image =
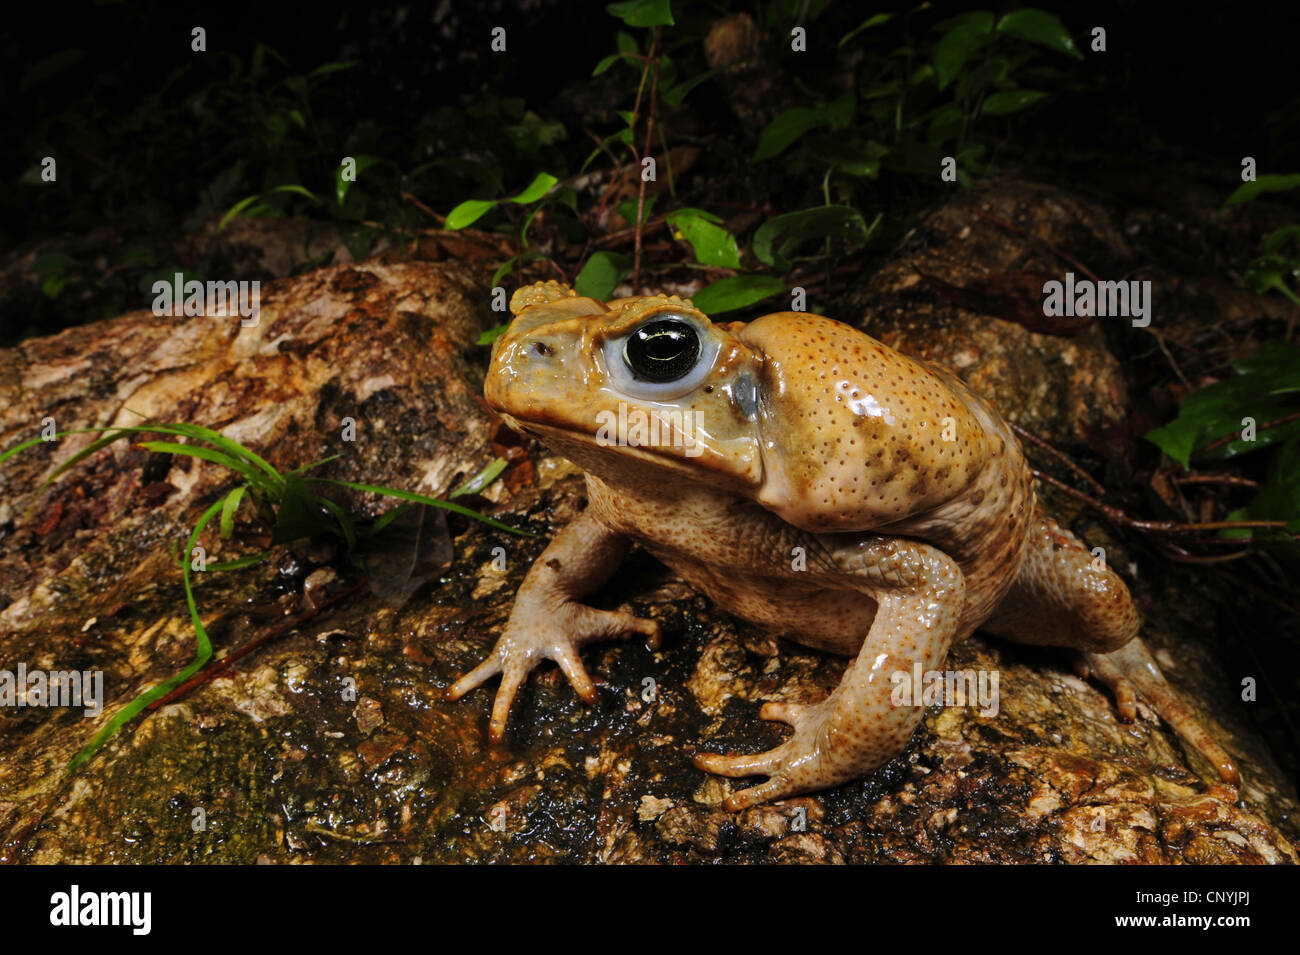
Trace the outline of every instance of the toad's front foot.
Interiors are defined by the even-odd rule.
[[[494,702],[489,730],[489,739],[496,744],[503,738],[510,708],[517,692],[530,671],[546,658],[558,664],[580,697],[590,704],[596,700],[596,690],[579,657],[579,648],[588,643],[638,633],[657,645],[659,628],[656,622],[615,611],[598,610],[570,600],[555,602],[524,599],[521,595],[502,635],[489,656],[477,667],[457,680],[448,690],[448,698],[454,701],[499,673],[502,678]]]

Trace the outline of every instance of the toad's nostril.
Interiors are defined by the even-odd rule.
[[[540,356],[545,357],[551,355],[551,350],[544,342],[538,341],[534,341],[532,344],[533,350]]]

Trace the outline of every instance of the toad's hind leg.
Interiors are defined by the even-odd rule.
[[[824,701],[814,704],[766,703],[759,717],[787,722],[795,732],[773,751],[750,755],[699,754],[694,763],[706,771],[734,777],[767,775],[766,782],[731,795],[724,805],[733,810],[832,786],[863,776],[901,752],[923,716],[922,702],[896,703],[893,696],[900,675],[909,679],[916,666],[928,671],[941,666],[959,624],[965,589],[963,574],[955,562],[929,545],[904,540],[875,538],[842,548],[832,555],[842,575],[846,571],[878,605],[862,646],[837,688]]]
[[[1126,585],[1103,561],[1096,558],[1074,535],[1040,513],[1031,527],[1030,544],[1014,585],[982,629],[1021,643],[1070,647],[1081,651],[1093,674],[1113,691],[1121,718],[1130,722],[1136,714],[1135,690],[1177,733],[1210,760],[1226,783],[1239,784],[1239,774],[1231,757],[1198,722],[1169,685],[1138,635],[1140,621]]]

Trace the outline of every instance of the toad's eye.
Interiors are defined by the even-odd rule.
[[[623,335],[606,339],[602,346],[603,365],[608,374],[610,387],[624,395],[637,399],[664,402],[672,402],[698,389],[710,379],[721,342],[706,321],[697,321],[690,317],[669,312],[662,312],[650,316]]]
[[[672,318],[649,321],[636,330],[625,340],[622,358],[637,380],[654,383],[676,382],[689,374],[695,367],[701,352],[701,345],[698,333],[691,323]]]

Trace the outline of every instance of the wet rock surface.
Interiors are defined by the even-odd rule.
[[[535,444],[474,505],[539,537],[519,537],[452,514],[453,564],[398,610],[361,592],[299,625],[176,702],[128,726],[74,776],[63,775],[68,760],[119,707],[191,660],[194,640],[171,548],[231,479],[217,467],[156,456],[121,443],[90,458],[39,497],[35,486],[77,446],[70,438],[53,453],[41,448],[0,465],[0,641],[5,665],[105,671],[105,714],[31,707],[0,710],[0,857],[13,862],[351,862],[568,861],[589,862],[1296,862],[1295,791],[1243,717],[1238,674],[1226,671],[1204,626],[1214,610],[1177,567],[1152,565],[1077,516],[1072,525],[1106,546],[1116,567],[1142,562],[1133,586],[1147,622],[1144,634],[1174,684],[1241,762],[1245,786],[1236,794],[1147,711],[1126,726],[1103,689],[1074,675],[1066,656],[976,636],[954,649],[949,666],[1000,673],[1000,706],[995,716],[970,707],[931,708],[907,750],[868,778],[838,789],[734,814],[720,805],[735,784],[693,769],[695,750],[756,751],[776,745],[786,730],[756,717],[763,700],[816,701],[838,682],[845,663],[729,618],[643,553],[634,553],[593,603],[659,619],[665,638],[657,652],[634,641],[587,647],[583,656],[600,693],[595,706],[581,702],[555,667],[540,668],[521,690],[503,746],[485,743],[493,684],[451,704],[444,689],[484,656],[507,618],[517,586],[549,536],[585,506],[580,474]],[[327,475],[443,495],[500,453],[492,418],[477,399],[486,355],[476,335],[496,322],[484,284],[493,267],[467,263],[367,263],[321,270],[268,287],[258,328],[137,313],[0,352],[0,443],[33,438],[48,413],[61,429],[137,421],[128,411],[222,428],[286,470],[343,450]],[[998,356],[986,360],[990,382],[1020,348],[1028,350],[1004,399],[1009,416],[1053,436],[1079,435],[1122,411],[1123,379],[1099,336],[1057,340],[1003,321]],[[301,590],[311,559],[279,549],[270,568],[201,577],[196,599],[219,653],[242,645],[307,609]],[[923,317],[908,339],[941,360],[979,332],[970,316],[921,343]],[[1027,370],[1038,365],[1081,372],[1066,402]],[[876,312],[907,270],[901,265],[871,283]],[[249,526],[221,559],[260,548]],[[358,421],[355,447],[336,440],[345,417]],[[325,588],[338,593],[352,582],[346,573]],[[391,505],[361,501],[372,514]]]

